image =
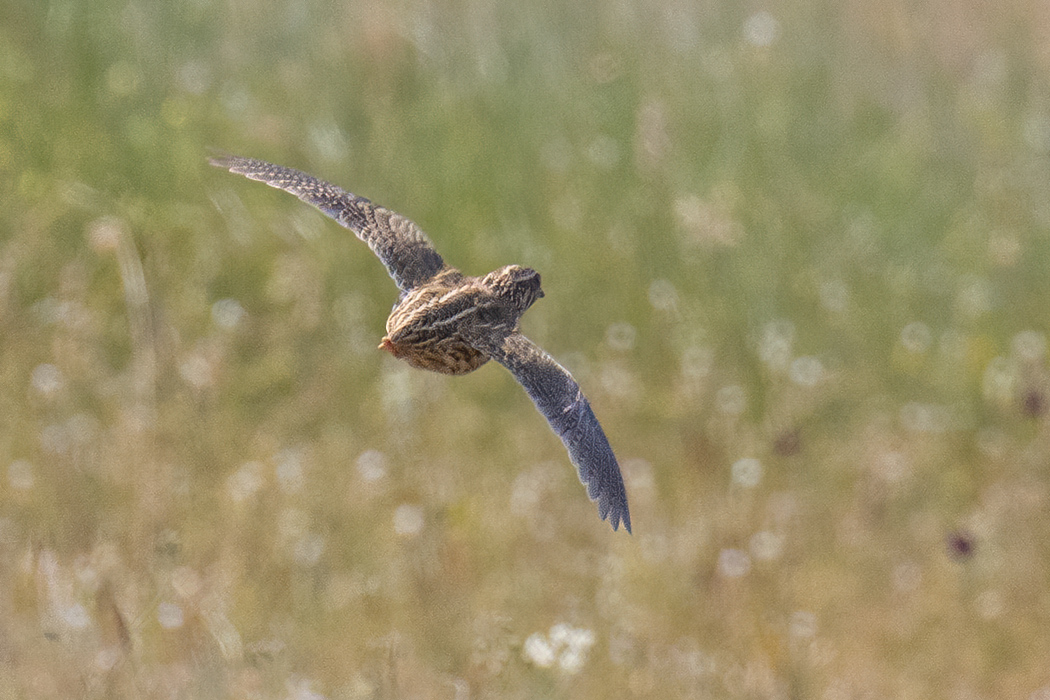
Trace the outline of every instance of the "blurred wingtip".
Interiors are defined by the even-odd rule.
[[[618,531],[620,525],[622,524],[627,533],[633,535],[629,512],[625,508],[622,512],[616,511],[611,514],[610,521],[613,527],[614,531]]]
[[[230,170],[239,158],[239,157],[221,150],[212,148],[208,148],[208,163],[213,166]]]
[[[603,520],[607,520],[616,532],[618,531],[621,523],[628,534],[633,534],[632,529],[629,510],[626,501],[626,495],[622,493],[619,499],[604,498],[600,497],[597,499],[599,508],[599,517]]]

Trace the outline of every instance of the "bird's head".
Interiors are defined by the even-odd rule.
[[[540,286],[541,280],[539,273],[530,268],[514,265],[508,265],[492,272],[485,276],[483,283],[502,299],[508,302],[522,313],[526,310],[539,298],[545,296]]]

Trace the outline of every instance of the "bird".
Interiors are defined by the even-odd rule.
[[[212,165],[291,193],[349,229],[377,255],[401,292],[386,322],[386,333],[378,347],[416,368],[451,375],[462,375],[476,370],[491,359],[505,367],[522,386],[563,443],[591,500],[596,502],[600,519],[609,521],[615,532],[621,524],[630,534],[631,523],[625,487],[617,459],[585,395],[569,372],[519,330],[520,317],[544,294],[539,273],[530,268],[511,264],[479,277],[471,277],[446,264],[425,233],[410,219],[304,172],[253,158],[222,154],[208,158]]]

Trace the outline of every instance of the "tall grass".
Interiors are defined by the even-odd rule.
[[[1046,329],[1050,296],[1050,126],[1046,10],[1036,1],[1001,5],[789,2],[774,6],[685,2],[479,3],[46,2],[9,0],[0,11],[0,693],[8,697],[509,698],[560,697],[1039,698],[1049,693],[1048,404]],[[559,443],[507,373],[492,365],[460,379],[417,373],[374,349],[397,291],[363,244],[293,198],[207,167],[209,148],[261,157],[310,171],[414,218],[451,263],[475,275],[514,261],[540,270],[547,296],[525,317],[523,330],[570,367],[588,395],[625,469],[636,535],[611,532],[588,502]]]

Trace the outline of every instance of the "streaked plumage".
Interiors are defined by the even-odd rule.
[[[455,375],[471,372],[492,358],[507,368],[522,385],[563,442],[591,499],[597,501],[600,518],[609,520],[615,530],[622,523],[628,532],[632,531],[625,489],[617,460],[586,398],[569,372],[517,330],[521,316],[543,293],[537,271],[515,265],[505,266],[483,277],[467,277],[444,262],[424,233],[409,219],[300,171],[249,158],[224,156],[211,159],[212,164],[289,192],[324,212],[365,241],[386,267],[402,293],[388,320],[380,347],[417,368]]]

